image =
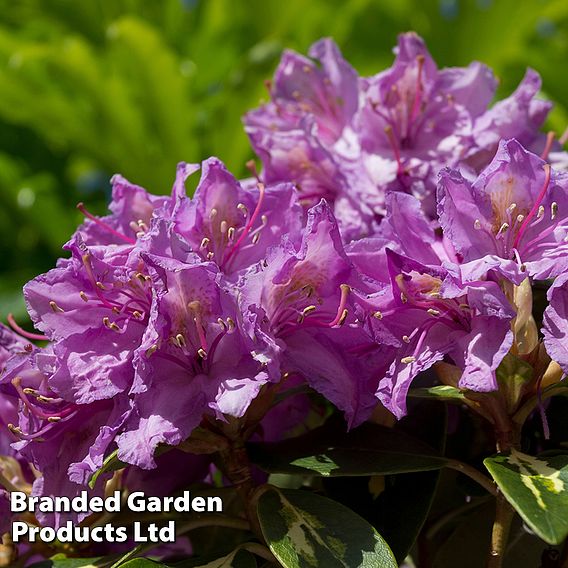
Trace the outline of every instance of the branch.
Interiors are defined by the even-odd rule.
[[[493,496],[497,497],[499,493],[495,484],[492,480],[473,467],[457,460],[450,460],[446,467],[461,472],[475,481]]]

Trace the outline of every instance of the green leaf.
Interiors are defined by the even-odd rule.
[[[254,556],[251,552],[237,547],[237,549],[225,556],[211,560],[197,559],[192,559],[174,564],[171,568],[256,568],[257,564]]]
[[[426,521],[433,502],[440,475],[440,470],[399,474],[385,478],[385,489],[375,501],[378,519],[372,523],[388,542],[397,560],[402,563],[416,540]],[[445,448],[447,413],[447,407],[431,400],[423,400],[413,408],[413,412],[402,420],[399,425],[407,433],[415,436],[442,452]]]
[[[568,535],[568,459],[568,455],[538,458],[513,450],[510,455],[500,455],[485,459],[484,463],[506,498],[530,528],[548,544],[560,544]]]
[[[167,568],[169,567],[165,564],[145,558],[135,558],[125,563],[120,565],[120,568]]]
[[[102,474],[115,471],[124,468],[128,465],[117,458],[118,450],[115,450],[105,459],[102,466],[97,470],[93,473],[89,481],[89,486],[92,490],[94,488],[98,479]]]
[[[31,565],[30,568],[99,568],[109,563],[101,557],[93,558],[68,558],[63,554],[57,554],[47,560]]]
[[[93,489],[98,479],[102,474],[116,471],[128,467],[129,464],[123,462],[117,457],[118,449],[110,454],[104,461],[101,467],[93,473],[89,481],[89,487]],[[175,448],[174,446],[159,444],[157,448],[154,455],[157,457]]]
[[[422,388],[418,388],[410,389],[409,396],[414,398],[435,399],[449,400],[460,401],[466,398],[464,392],[458,388],[447,385],[439,385],[434,387]]]
[[[397,568],[397,563],[388,545],[374,528],[351,510],[329,499],[304,491],[269,488],[260,496],[257,509],[263,534],[273,554],[285,568],[315,567],[336,568]]]
[[[250,444],[249,451],[252,461],[269,473],[306,474],[326,476],[345,476],[380,475],[435,470],[444,467],[447,461],[441,454],[423,442],[398,430],[368,423],[363,425],[348,433],[343,432],[338,427],[325,425],[305,435],[282,442],[270,444]]]

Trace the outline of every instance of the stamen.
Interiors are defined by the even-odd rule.
[[[567,127],[559,139],[559,143],[562,145],[564,145],[568,140],[568,127]]]
[[[207,253],[206,257],[209,261],[213,259],[215,255],[216,254],[212,251],[211,251]]]
[[[237,209],[242,213],[245,218],[248,217],[249,211],[248,213],[248,208],[242,203],[238,203],[237,205]]]
[[[24,337],[31,340],[43,341],[49,339],[45,335],[28,332],[19,326],[10,312],[7,316],[7,320],[10,326],[15,332]]]
[[[80,291],[79,295],[84,302],[88,302],[89,300],[87,296],[84,292],[85,291]]]
[[[64,311],[63,309],[59,307],[55,301],[50,301],[49,304],[53,312],[58,313],[63,313]]]
[[[508,223],[503,223],[499,229],[496,235],[496,238],[499,239],[509,228],[510,227]]]
[[[95,285],[101,290],[106,291],[104,290],[108,290],[107,289],[102,282],[98,281],[96,281]]]
[[[315,311],[318,308],[314,305],[309,305],[302,310],[302,315],[305,316],[306,316]]]
[[[312,296],[315,290],[313,286],[308,284],[302,287],[301,290],[306,296],[308,298]]]
[[[524,233],[528,225],[537,212],[537,207],[540,213],[541,204],[543,199],[549,186],[551,175],[551,168],[550,164],[545,164],[543,168],[545,173],[545,179],[541,190],[539,195],[536,200],[535,204],[523,222],[516,236],[513,244],[513,248],[518,248],[518,244]]]
[[[548,131],[545,146],[541,155],[541,159],[546,160],[547,160],[555,137],[555,135],[554,131]]]
[[[135,309],[131,315],[137,319],[142,319],[143,315],[140,311],[136,310]]]
[[[428,313],[433,316],[439,316],[441,311],[431,308],[427,310]]]
[[[185,347],[186,345],[186,341],[184,336],[180,333],[175,336],[175,337],[178,347]]]
[[[109,318],[108,317],[104,317],[102,321],[103,321],[103,325],[109,329],[115,331],[115,332],[119,332],[121,331],[118,325],[114,322],[110,322]]]
[[[61,399],[54,398],[52,397],[48,397],[41,395],[40,395],[35,398],[40,402],[46,404],[57,404],[63,400]]]
[[[338,322],[337,323],[338,326],[342,326],[345,322],[348,316],[348,309],[344,309]]]
[[[476,219],[474,222],[474,229],[479,230],[481,229],[481,223],[479,219]]]
[[[77,204],[77,208],[81,213],[94,222],[102,227],[106,230],[118,237],[124,241],[130,244],[135,244],[136,241],[117,231],[111,227],[106,223],[92,214],[87,210],[82,202]]]
[[[225,261],[225,264],[229,262],[238,249],[241,244],[245,239],[250,232],[255,221],[259,214],[264,200],[265,192],[265,188],[264,184],[259,181],[257,185],[259,190],[259,198],[255,209],[252,214],[238,239],[229,252]]]
[[[246,162],[246,166],[247,168],[256,179],[260,185],[261,181],[257,170],[255,161],[254,160],[250,160]]]
[[[222,220],[220,224],[220,231],[223,235],[224,234],[227,232],[229,226],[227,221],[226,220]]]
[[[59,416],[52,416],[47,419],[49,421],[47,422],[54,423],[59,422],[62,418]]]
[[[23,436],[24,434],[22,430],[18,427],[11,423],[10,422],[7,426],[10,431],[14,434],[18,436]]]
[[[228,228],[227,235],[229,241],[233,241],[234,240],[235,232],[235,227],[232,226]]]
[[[211,240],[207,237],[204,237],[201,242],[200,244],[200,248],[205,248],[209,245],[210,241]]]
[[[410,364],[416,361],[416,358],[413,356],[408,356],[400,359],[403,364]]]
[[[553,202],[551,205],[551,220],[554,220],[558,212],[558,206],[557,202]]]
[[[201,305],[199,301],[195,300],[188,303],[187,307],[194,314],[194,318],[193,318],[199,338],[201,346],[205,352],[208,347],[204,328],[201,317]]]
[[[382,312],[378,311],[376,311],[371,315],[376,319],[380,320],[384,317],[383,316]]]
[[[425,59],[424,55],[419,54],[416,59],[418,66],[417,79],[414,99],[413,103],[409,122],[412,123],[416,117],[419,111],[422,100],[422,75]]]
[[[200,358],[204,360],[208,359],[207,358],[207,353],[204,349],[200,348],[199,348],[197,352]]]
[[[405,335],[402,338],[403,341],[408,344],[409,342],[410,344],[410,340],[409,336]]]
[[[516,219],[518,223],[522,223],[525,217],[524,215],[520,214],[519,214]]]
[[[341,291],[341,295],[337,313],[335,318],[327,325],[330,327],[337,325],[342,325],[345,321],[348,314],[346,308],[347,299],[349,294],[351,290],[349,286],[345,284],[341,284],[340,287]]]
[[[158,345],[154,344],[146,350],[145,354],[147,358],[149,358],[157,351],[158,347]]]
[[[211,208],[209,215],[209,218],[212,219],[216,216],[218,212],[216,208]]]
[[[398,169],[398,174],[402,173],[402,165],[401,160],[400,153],[397,142],[395,138],[394,133],[392,126],[388,125],[384,128],[385,134],[393,152],[397,163]]]

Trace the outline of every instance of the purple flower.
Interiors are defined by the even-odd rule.
[[[124,178],[118,174],[112,177],[112,199],[109,207],[111,214],[101,218],[96,217],[87,211],[82,203],[77,207],[86,215],[87,219],[77,230],[84,242],[88,245],[116,245],[128,248],[135,244],[138,238],[148,230],[155,210],[165,207],[170,198],[163,196],[154,196],[141,187],[130,183]]]
[[[131,390],[134,412],[127,425],[126,431],[117,438],[120,459],[147,469],[155,467],[153,453],[158,443],[176,445],[183,441],[200,422],[206,413],[221,419],[226,415],[242,417],[261,387],[271,379],[266,369],[269,359],[264,355],[262,343],[242,333],[235,296],[219,284],[221,274],[213,263],[185,263],[166,257],[145,253],[144,258],[161,290],[156,295],[152,308],[149,326],[135,355],[136,379]]]
[[[535,98],[540,86],[540,77],[530,69],[514,94],[487,110],[496,90],[496,80],[488,67],[475,61],[465,68],[438,69],[421,38],[413,33],[399,35],[396,58],[392,67],[372,77],[360,79],[342,57],[337,47],[328,39],[314,45],[309,54],[320,62],[320,67],[300,55],[286,52],[276,73],[269,103],[247,114],[244,120],[253,148],[263,162],[263,179],[270,183],[290,181],[296,184],[301,202],[307,208],[323,197],[332,204],[345,242],[375,233],[383,215],[386,195],[393,191],[413,194],[421,201],[424,212],[432,219],[436,216],[435,194],[437,173],[442,166],[461,167],[470,178],[489,163],[502,137],[516,137],[531,148],[548,154],[553,145],[539,130],[551,105]]]
[[[444,266],[427,266],[386,249],[390,286],[367,298],[359,300],[372,334],[385,336],[385,328],[395,340],[394,345],[379,341],[376,347],[388,364],[388,369],[379,382],[376,394],[384,405],[400,419],[406,412],[406,397],[409,387],[417,374],[447,357],[463,371],[459,383],[460,388],[483,392],[497,389],[495,370],[512,345],[510,322],[515,314],[497,284],[489,281],[461,282],[459,267],[448,264]],[[378,280],[382,276],[370,274]]]
[[[134,377],[132,362],[135,349],[139,346],[149,318],[152,293],[149,276],[139,270],[122,265],[117,266],[108,262],[103,247],[86,247],[78,234],[66,247],[72,251],[72,259],[60,261],[58,267],[36,278],[25,286],[24,293],[30,315],[36,326],[55,342],[53,349],[58,361],[57,368],[50,380],[50,387],[67,400],[82,404],[111,397],[129,390]],[[138,261],[136,267],[144,271],[143,265]]]
[[[467,68],[452,68],[439,70],[427,50],[423,40],[413,33],[399,35],[395,62],[391,68],[364,81],[364,102],[358,117],[358,131],[363,151],[369,154],[387,156],[397,162],[397,176],[388,189],[411,191],[422,199],[428,198],[434,191],[435,170],[442,164],[456,164],[469,146],[473,121],[484,111],[491,100],[496,86],[496,81],[490,69],[476,61]]]
[[[78,405],[62,398],[50,388],[50,380],[57,368],[58,362],[51,346],[43,349],[35,348],[23,354],[17,354],[10,359],[1,381],[4,389],[9,386],[20,400],[19,425],[10,424],[9,428],[17,440],[13,447],[41,473],[42,477],[35,480],[33,487],[33,495],[77,495],[85,486],[94,472],[101,467],[105,456],[109,453],[116,432],[124,421],[130,410],[129,402],[126,396],[116,396],[110,400],[97,401],[91,404]],[[57,525],[73,517],[67,514],[43,515],[39,513],[38,518],[45,523]],[[98,491],[102,491],[102,484],[98,483]]]
[[[254,264],[263,258],[268,247],[277,244],[284,233],[295,235],[300,233],[303,215],[291,183],[265,187],[262,183],[251,189],[240,184],[218,159],[211,158],[203,162],[201,178],[193,198],[187,198],[183,182],[188,175],[183,163],[179,165],[176,185],[181,191],[174,190],[172,218],[173,222],[172,231],[184,240],[202,261],[215,262],[224,273],[233,274]]]
[[[544,313],[543,329],[544,343],[548,353],[553,360],[557,362],[565,373],[568,373],[568,274],[564,274],[558,278],[548,292],[548,296],[549,304]]]
[[[367,419],[375,404],[372,385],[376,367],[380,362],[371,355],[367,357],[359,349],[366,336],[357,324],[351,302],[354,287],[364,287],[343,249],[336,222],[327,204],[323,202],[309,210],[307,224],[301,244],[297,247],[286,238],[279,247],[269,252],[267,259],[249,272],[241,282],[241,303],[246,322],[250,325],[259,321],[266,322],[274,342],[274,349],[282,352],[282,372],[300,374],[315,389],[344,411],[351,427]]]
[[[252,111],[247,118],[248,123],[270,128],[274,125],[280,129],[289,129],[301,127],[301,123],[307,115],[314,117],[317,134],[326,145],[334,143],[342,134],[344,128],[349,125],[358,107],[358,77],[356,72],[343,58],[336,44],[331,39],[322,39],[309,48],[310,59],[287,49],[284,53],[270,88],[271,103],[256,111]]]
[[[535,98],[541,87],[541,79],[537,72],[531,69],[527,69],[525,76],[513,94],[509,97],[498,102],[491,108],[478,117],[473,126],[473,144],[467,155],[466,163],[473,166],[478,171],[485,167],[494,156],[500,140],[515,138],[526,148],[539,153],[543,151],[546,143],[546,136],[539,131],[552,107],[552,103]]]
[[[568,244],[566,240],[568,233],[568,200],[567,196],[568,174],[551,170],[550,166],[537,156],[527,151],[516,140],[502,141],[495,158],[481,173],[474,182],[469,182],[457,170],[445,169],[440,173],[438,192],[438,211],[442,227],[446,235],[465,262],[479,259],[486,255],[493,255],[507,261],[516,261],[520,270],[537,279],[544,279],[556,276],[568,270]]]

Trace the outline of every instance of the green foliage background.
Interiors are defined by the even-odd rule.
[[[561,133],[568,122],[568,2],[564,0],[374,0],[105,0],[0,0],[0,318],[10,311],[22,318],[21,286],[32,276],[51,267],[80,217],[74,206],[84,200],[93,212],[102,213],[109,195],[109,178],[116,171],[153,192],[169,192],[178,160],[197,161],[214,154],[222,158],[236,174],[244,174],[244,163],[252,155],[239,117],[266,96],[264,81],[271,76],[284,46],[305,52],[312,42],[323,36],[332,36],[361,74],[372,74],[390,65],[397,33],[413,29],[423,36],[440,66],[465,65],[475,58],[492,66],[501,80],[500,96],[510,94],[529,65],[543,75],[544,95],[557,102],[549,127]]]

